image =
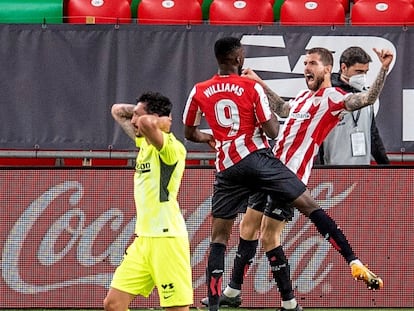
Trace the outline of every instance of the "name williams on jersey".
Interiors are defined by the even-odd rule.
[[[238,96],[240,96],[243,94],[244,90],[242,87],[236,84],[230,83],[218,83],[211,86],[204,90],[204,95],[208,98],[213,95],[217,93],[226,92],[231,92]]]

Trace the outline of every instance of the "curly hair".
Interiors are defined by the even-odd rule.
[[[148,114],[157,114],[160,116],[169,116],[171,112],[172,106],[172,104],[169,98],[157,92],[147,92],[142,94],[138,99],[137,97],[137,103],[139,102],[146,103],[146,105],[145,109]]]

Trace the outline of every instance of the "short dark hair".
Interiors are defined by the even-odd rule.
[[[344,50],[340,57],[340,64],[344,63],[347,67],[349,67],[358,63],[362,64],[366,64],[372,61],[371,57],[361,48],[357,46],[353,46]]]
[[[215,43],[214,48],[215,56],[219,63],[223,63],[227,59],[229,59],[230,54],[237,50],[238,49],[242,48],[242,45],[239,38],[233,37],[223,37],[225,38],[218,39]]]
[[[141,95],[141,96],[137,98],[137,103],[139,102],[146,103],[145,111],[149,114],[157,114],[160,116],[169,116],[171,112],[172,106],[172,104],[168,97],[165,96],[160,93],[156,92],[146,92]]]
[[[325,67],[329,65],[333,66],[333,57],[332,52],[325,48],[321,47],[314,47],[316,48],[312,48],[307,51],[307,54],[318,54],[320,57],[321,61]]]

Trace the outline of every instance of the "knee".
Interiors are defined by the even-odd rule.
[[[246,223],[245,221],[240,223],[240,235],[243,239],[248,240],[252,240],[257,239],[260,229],[260,224],[258,225],[251,223]]]
[[[301,213],[307,217],[314,211],[320,209],[320,207],[318,204],[312,197],[308,192],[303,193],[299,198],[294,201],[294,205]]]
[[[120,310],[117,303],[114,299],[112,299],[107,296],[104,300],[103,302],[104,310],[107,311],[116,311]]]

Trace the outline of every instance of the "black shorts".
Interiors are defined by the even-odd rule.
[[[273,202],[280,201],[290,203],[300,196],[307,188],[300,179],[278,159],[274,155],[270,149],[263,149],[252,153],[234,165],[223,171],[217,173],[215,178],[212,202],[212,214],[214,218],[230,219],[234,219],[238,213],[245,211],[248,202],[249,196],[259,192],[269,195]]]
[[[293,219],[294,213],[294,207],[292,202],[287,202],[283,200],[272,198],[267,194],[262,192],[258,192],[250,196],[248,200],[248,207],[260,212],[271,218],[276,219],[282,221],[289,221]]]

